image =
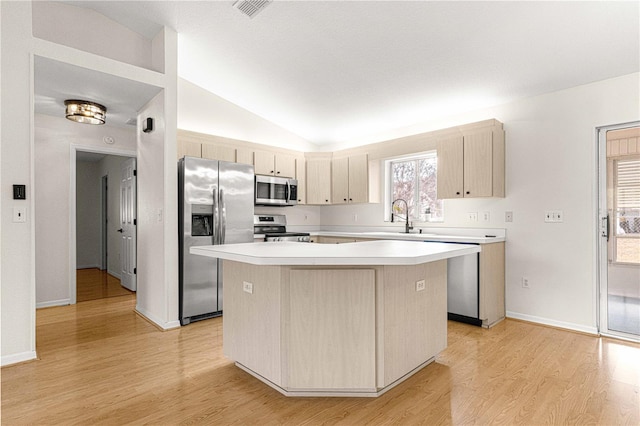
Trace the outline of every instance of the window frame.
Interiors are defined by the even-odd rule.
[[[394,163],[421,159],[427,157],[433,157],[436,161],[437,165],[437,150],[433,148],[433,150],[396,156],[389,158],[383,159],[384,175],[384,222],[391,222],[391,213],[392,193],[391,189],[392,183],[392,164]],[[445,219],[445,214],[444,199],[437,199],[442,201],[442,218],[432,219],[428,221],[423,221],[419,219],[409,218],[409,220],[415,223],[443,223]],[[419,185],[416,185],[416,200],[420,198],[418,193],[419,189]]]

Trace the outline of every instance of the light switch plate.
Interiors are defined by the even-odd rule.
[[[252,294],[253,292],[253,283],[243,281],[243,291],[247,293]]]
[[[25,223],[26,221],[26,207],[14,207],[13,210],[13,222],[16,223]]]
[[[418,280],[420,281],[416,281],[416,291],[421,291],[425,290],[426,285],[425,280]]]

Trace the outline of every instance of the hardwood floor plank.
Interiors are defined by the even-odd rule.
[[[322,424],[362,425],[367,424],[520,424],[640,424],[640,345],[564,331],[523,322],[506,320],[489,330],[452,322],[448,324],[449,347],[434,362],[379,398],[287,398],[242,371],[222,355],[222,317],[194,323],[179,329],[162,332],[134,313],[135,296],[127,295],[37,311],[37,350],[40,360],[2,368],[2,424],[76,424],[80,425],[171,424],[313,425]]]

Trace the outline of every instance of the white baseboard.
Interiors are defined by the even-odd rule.
[[[76,269],[97,269],[101,270],[101,265],[99,264],[93,264],[91,265],[76,265]]]
[[[2,356],[0,360],[0,364],[2,367],[18,363],[32,360],[37,359],[37,355],[35,351],[30,351],[11,355]]]
[[[60,299],[62,300],[57,300],[41,302],[36,303],[36,309],[49,307],[58,306],[62,306],[69,305],[70,303],[70,299]]]
[[[586,326],[584,325],[559,321],[554,320],[510,311],[506,311],[506,317],[536,323],[579,332],[595,335],[595,336],[599,335],[597,327]]]
[[[150,321],[155,324],[163,330],[168,330],[181,327],[179,320],[172,321],[166,322],[161,320],[152,314],[151,314],[138,306],[136,306],[136,311]]]
[[[120,280],[121,280],[121,276],[118,272],[107,269],[107,273]]]

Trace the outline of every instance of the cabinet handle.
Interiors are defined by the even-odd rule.
[[[346,198],[343,199],[346,203],[347,199]]]
[[[466,191],[467,196],[469,194],[471,193],[468,191]]]
[[[327,199],[324,201],[328,203],[330,201]]]
[[[456,195],[460,195],[460,194],[459,190],[457,193],[456,191]]]
[[[350,197],[349,199],[350,203],[352,200]]]
[[[282,172],[278,171],[277,170],[277,174],[280,174]]]
[[[272,170],[271,169],[270,174],[273,174],[274,172],[274,170]]]

